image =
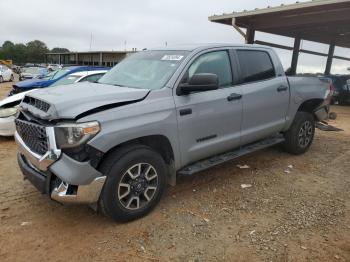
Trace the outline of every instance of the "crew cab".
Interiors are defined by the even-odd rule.
[[[139,218],[147,214],[157,205],[167,184],[175,185],[177,175],[191,175],[254,151],[281,143],[286,151],[297,155],[307,151],[311,145],[315,134],[315,122],[327,118],[327,104],[325,100],[330,91],[329,85],[314,77],[286,77],[279,59],[272,49],[250,45],[207,45],[185,46],[173,48],[145,50],[129,56],[95,83],[85,83],[74,86],[61,86],[35,91],[25,96],[16,123],[17,131],[15,135],[19,150],[18,161],[24,176],[39,190],[60,203],[80,203],[89,204],[115,220],[123,222]]]

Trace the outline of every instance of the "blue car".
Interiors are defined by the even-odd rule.
[[[49,86],[68,75],[74,73],[82,71],[88,71],[99,70],[110,69],[106,67],[102,67],[80,66],[69,66],[59,70],[51,72],[44,77],[40,79],[32,79],[18,82],[14,84],[12,89],[9,94],[9,96],[23,92],[33,89],[44,88]]]

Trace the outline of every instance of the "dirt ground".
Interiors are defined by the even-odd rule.
[[[170,187],[157,208],[148,217],[128,224],[117,224],[97,214],[85,206],[63,206],[38,193],[28,181],[24,181],[16,162],[16,147],[12,138],[0,138],[0,261],[216,261],[350,261],[350,107],[342,107],[334,106],[333,111],[338,112],[338,119],[330,122],[345,132],[325,132],[317,131],[315,141],[309,152],[301,156],[294,156],[286,154],[277,147],[261,151],[191,177],[179,178],[177,187]],[[8,92],[10,84],[0,84],[0,98]],[[252,184],[250,188],[241,189],[241,184]],[[237,168],[237,164],[250,166],[246,169]]]

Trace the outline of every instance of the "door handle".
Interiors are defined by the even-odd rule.
[[[180,116],[188,115],[192,114],[192,109],[190,108],[185,108],[187,109],[183,109],[179,110]]]
[[[287,91],[288,87],[286,86],[281,86],[277,88],[277,91],[280,92]]]
[[[233,93],[227,97],[228,102],[229,101],[239,100],[243,97],[242,96],[241,94]]]

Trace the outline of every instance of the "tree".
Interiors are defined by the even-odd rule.
[[[9,41],[5,41],[2,46],[0,57],[2,59],[12,59],[13,56],[15,52],[14,46],[13,42]]]
[[[66,53],[71,52],[66,48],[54,47],[56,48],[54,48],[49,52],[54,53]]]
[[[49,50],[44,42],[37,40],[28,42],[25,46],[25,44],[19,43],[14,44],[13,42],[9,41],[5,41],[0,49],[0,58],[5,60],[10,59],[16,64],[21,64],[29,62],[34,63],[40,63],[45,62],[45,54],[49,52]],[[51,50],[51,52],[69,52],[69,50],[65,48],[56,47]]]
[[[47,48],[46,44],[39,40],[33,40],[35,41],[31,41],[26,44],[27,54],[27,61],[29,61],[33,63],[39,63],[45,61],[45,54],[48,53],[49,49]]]
[[[17,43],[19,44],[15,44],[14,49],[15,51],[12,57],[12,60],[17,64],[22,64],[27,62],[27,49],[26,45],[25,45],[21,43]]]

